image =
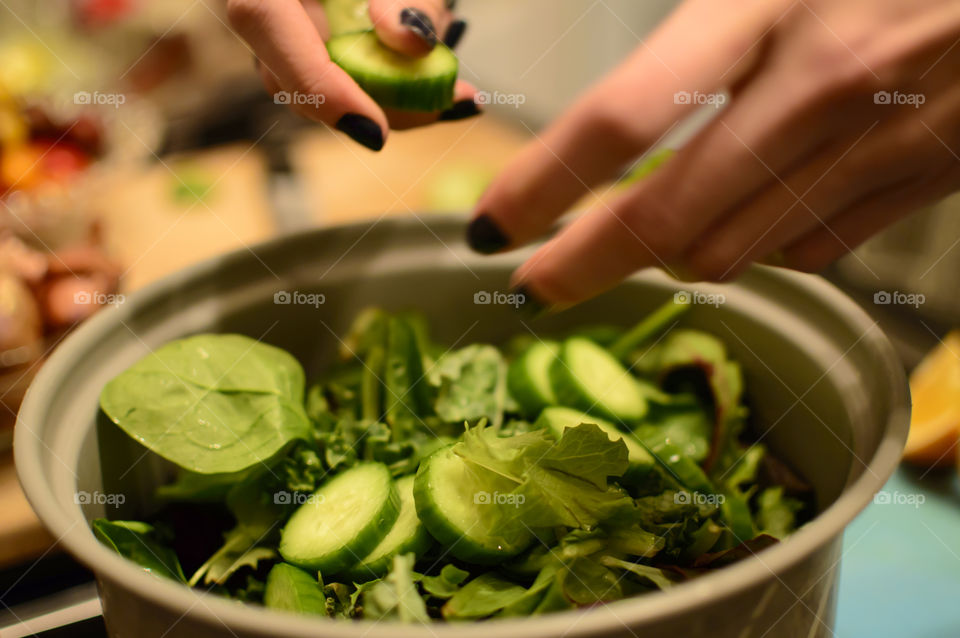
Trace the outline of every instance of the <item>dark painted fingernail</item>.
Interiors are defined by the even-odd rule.
[[[368,148],[375,151],[379,151],[383,148],[384,142],[382,129],[374,121],[367,117],[359,114],[348,113],[340,118],[336,125],[337,129],[345,133],[355,141]]]
[[[433,23],[429,16],[419,9],[407,7],[403,9],[400,14],[400,22],[431,47],[435,46],[439,40]]]
[[[517,302],[516,308],[518,312],[532,319],[537,318],[545,314],[550,310],[550,306],[539,300],[530,290],[527,286],[522,284],[513,288],[512,293],[514,294]]]
[[[475,251],[484,254],[493,254],[504,248],[509,244],[509,240],[494,221],[486,214],[481,214],[472,221],[467,230],[467,243]]]
[[[452,10],[456,8],[457,0],[446,0],[446,6],[448,10]]]
[[[462,38],[467,28],[467,22],[459,19],[452,22],[448,28],[444,38],[444,44],[451,49],[455,48]]]
[[[439,121],[453,121],[465,119],[474,116],[478,115],[482,112],[473,99],[466,99],[457,102],[450,108],[440,114],[438,118]]]

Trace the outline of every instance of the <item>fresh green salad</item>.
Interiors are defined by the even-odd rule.
[[[809,486],[758,443],[748,442],[741,370],[717,337],[681,326],[685,306],[671,301],[629,329],[598,325],[551,338],[523,335],[502,346],[479,344],[447,348],[432,341],[422,316],[371,309],[360,314],[341,343],[341,360],[309,389],[300,363],[287,352],[240,335],[197,335],[165,345],[109,382],[100,396],[103,413],[129,436],[178,467],[175,479],[155,490],[159,506],[144,521],[94,520],[94,533],[105,544],[153,574],[244,601],[301,614],[414,622],[472,620],[544,613],[599,604],[670,587],[758,551],[789,535],[812,510]]]

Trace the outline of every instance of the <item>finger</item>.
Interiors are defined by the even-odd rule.
[[[280,98],[282,89],[276,76],[264,65],[258,63],[257,68],[258,74],[260,75],[261,81],[267,93],[274,97],[275,102]]]
[[[759,79],[745,90],[729,110],[697,136],[658,171],[609,204],[601,204],[558,235],[518,271],[517,280],[530,281],[531,295],[541,294],[542,303],[576,303],[605,290],[640,268],[658,266],[677,276],[670,266],[688,251],[689,246],[726,211],[737,207],[813,153],[832,132],[816,108],[801,115],[774,111],[767,106],[786,90],[777,79]]]
[[[393,110],[389,109],[385,110],[392,129],[397,130],[403,130],[426,125],[440,121],[457,121],[478,115],[482,112],[476,102],[476,89],[471,84],[458,79],[455,88],[452,108],[440,112],[426,113],[420,112]]]
[[[322,4],[316,0],[301,0],[302,6],[319,34],[324,41],[328,40],[330,36],[330,31],[326,13]]]
[[[389,47],[403,54],[418,57],[428,54],[444,37],[453,19],[444,0],[370,0],[369,7],[370,16],[380,40]]]
[[[960,188],[960,170],[953,167],[927,179],[920,179],[891,191],[876,194],[856,204],[819,228],[797,240],[782,251],[783,265],[808,272],[818,272],[837,259],[851,251],[879,231],[914,211],[943,199]]]
[[[558,216],[594,186],[614,178],[631,159],[640,155],[698,106],[682,96],[711,95],[721,87],[735,84],[738,73],[746,72],[754,55],[753,40],[744,34],[760,34],[775,17],[770,4],[751,0],[746,11],[730,12],[720,3],[699,0],[683,3],[639,50],[589,91],[540,136],[523,149],[495,181],[476,207],[476,220],[468,237],[475,250],[488,253],[529,241],[543,233]]]
[[[325,45],[299,0],[276,0],[272,3],[258,0],[228,0],[229,18],[235,29],[253,48],[258,58],[276,78],[279,86],[290,94],[289,102],[293,110],[310,119],[326,123],[346,133],[356,141],[373,150],[381,149],[386,138],[387,124],[386,116],[371,98],[361,90],[354,80],[330,60]]]

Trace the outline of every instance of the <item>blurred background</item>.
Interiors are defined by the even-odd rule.
[[[159,278],[194,262],[302,228],[398,215],[426,215],[468,211],[495,174],[521,146],[588,85],[632,50],[675,4],[667,0],[460,0],[458,11],[470,24],[459,50],[462,77],[493,94],[512,96],[511,103],[488,105],[485,116],[392,135],[384,151],[375,155],[322,127],[297,118],[261,89],[248,48],[228,29],[221,0],[0,0],[0,601],[0,626],[55,610],[50,626],[91,618],[80,624],[43,635],[103,635],[89,574],[58,551],[18,490],[10,449],[14,419],[24,391],[44,359],[79,321]],[[901,223],[823,273],[862,303],[889,333],[910,370],[926,356],[925,372],[914,376],[914,394],[926,436],[886,491],[924,497],[877,502],[848,530],[841,582],[838,637],[885,636],[960,636],[960,617],[954,604],[960,592],[960,519],[954,451],[960,414],[960,338],[947,335],[960,314],[957,284],[960,267],[960,200],[952,198]],[[685,135],[682,130],[664,144],[678,146]]]

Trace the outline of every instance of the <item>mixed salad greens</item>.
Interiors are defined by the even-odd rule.
[[[101,541],[155,575],[276,609],[340,618],[391,619],[412,622],[468,620],[534,614],[599,604],[669,587],[758,551],[791,533],[812,510],[809,487],[758,443],[746,442],[742,371],[716,336],[676,326],[686,307],[671,301],[629,330],[606,326],[586,328],[554,340],[525,335],[500,348],[482,343],[448,350],[431,341],[422,316],[371,309],[361,313],[342,342],[342,361],[307,391],[301,364],[285,351],[238,335],[196,335],[164,346],[109,382],[100,396],[103,413],[129,436],[179,467],[176,480],[156,489],[163,507],[146,522],[95,520],[92,528]]]

